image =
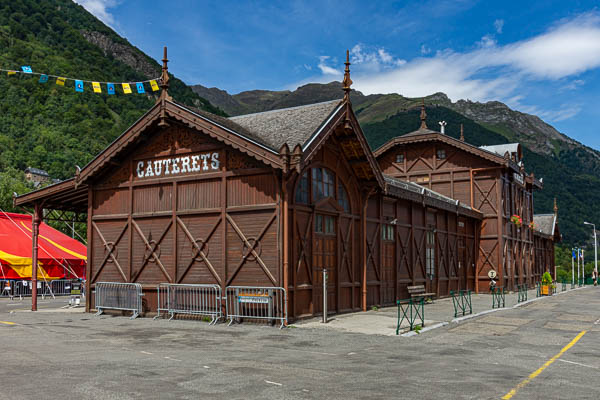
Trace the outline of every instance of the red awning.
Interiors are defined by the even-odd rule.
[[[87,250],[86,246],[42,222],[39,229],[38,246],[38,279],[46,279],[50,280],[64,278],[84,277],[87,260]],[[0,212],[0,279],[31,279],[32,271],[32,217],[28,215]]]

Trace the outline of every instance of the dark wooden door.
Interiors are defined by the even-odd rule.
[[[323,310],[323,269],[327,269],[327,304],[328,314],[337,312],[337,259],[336,255],[337,239],[335,225],[335,218],[331,216],[315,214],[315,230],[313,240],[313,270],[314,284],[313,288],[314,310],[314,314],[322,314]]]
[[[390,305],[394,304],[396,299],[395,290],[396,285],[395,268],[395,252],[394,254],[395,242],[386,240],[383,243],[383,284],[384,288],[383,293],[383,301],[384,305]],[[392,238],[393,236],[393,230],[392,232]]]
[[[465,239],[461,236],[458,240],[457,248],[457,252],[458,282],[458,289],[461,290],[467,289],[467,267],[465,263],[466,261],[466,257]]]

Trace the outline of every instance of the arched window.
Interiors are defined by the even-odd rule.
[[[334,186],[335,178],[334,174],[327,169],[323,168],[312,168],[312,180],[313,198],[313,202],[320,200],[327,197],[335,197]]]
[[[309,202],[309,192],[308,173],[305,171],[300,178],[297,186],[295,198],[295,203],[306,204]]]
[[[325,198],[330,197],[336,200],[345,213],[351,213],[349,195],[344,185],[338,178],[337,183],[337,193],[336,190],[336,177],[334,173],[326,168],[320,167],[316,167],[309,170],[304,171],[298,180],[294,199],[297,204],[304,204],[315,203]]]

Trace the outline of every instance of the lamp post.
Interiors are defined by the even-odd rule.
[[[595,224],[587,222],[584,222],[585,225],[590,225],[593,227],[594,241],[595,260],[594,271],[595,284],[596,284],[598,275],[597,258],[597,236],[595,228]]]

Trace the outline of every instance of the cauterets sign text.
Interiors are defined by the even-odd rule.
[[[218,152],[205,153],[165,158],[139,161],[136,164],[136,178],[153,178],[192,173],[198,173],[214,171],[218,171],[220,166],[219,156]]]

